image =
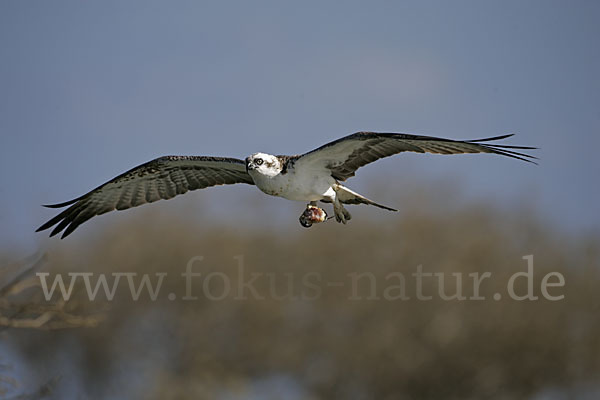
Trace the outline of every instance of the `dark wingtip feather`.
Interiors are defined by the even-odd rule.
[[[82,224],[94,216],[94,213],[87,213],[84,211],[80,211],[78,210],[77,214],[73,215],[69,220],[63,233],[61,239],[65,238],[69,235]]]
[[[42,205],[43,207],[52,208],[61,208],[75,203],[82,198],[80,197],[78,198],[61,203],[53,204]]]
[[[36,231],[37,232],[43,231],[48,229],[54,227],[49,236],[52,237],[56,235],[62,231],[66,228],[70,228],[70,224],[72,225],[73,221],[78,217],[84,204],[76,203],[51,219],[38,228]],[[80,224],[78,222],[73,228],[73,229]],[[67,235],[63,235],[63,239],[64,237]]]
[[[52,237],[59,233],[69,224],[70,220],[70,216],[66,216],[52,231],[50,234],[50,237]]]
[[[514,134],[508,134],[494,137],[480,139],[463,141],[469,143],[477,144],[490,150],[494,153],[497,154],[506,156],[524,161],[537,165],[539,164],[532,160],[538,160],[539,158],[531,155],[514,151],[508,150],[506,149],[531,150],[537,150],[537,147],[525,146],[504,145],[496,144],[480,143],[482,142],[486,142],[505,139],[514,136]]]
[[[503,148],[519,149],[530,150],[536,150],[540,149],[538,147],[526,146],[520,146],[508,145],[504,145],[492,144],[494,145],[489,145],[494,147]]]
[[[507,135],[503,135],[494,137],[480,139],[470,140],[465,140],[464,142],[470,143],[474,143],[492,141],[506,139],[506,138],[514,136],[516,134],[505,134]],[[532,149],[530,150],[538,149],[537,147],[525,146],[504,145],[494,144],[493,144],[489,146],[492,146],[505,148],[524,149]]]
[[[63,219],[63,213],[61,213],[48,221],[39,227],[36,231],[37,232],[43,231],[48,229],[55,225]]]
[[[80,224],[81,223],[77,223],[73,222],[74,223],[70,223],[61,236],[61,240],[65,238],[71,234]]]
[[[538,165],[538,163],[532,160],[538,160],[538,157],[533,156],[526,154],[507,150],[501,149],[497,149],[489,145],[484,146],[492,151],[493,153],[513,158],[527,162],[537,165]]]
[[[466,140],[464,141],[470,143],[475,142],[482,142],[498,140],[506,139],[506,138],[514,136],[514,134],[510,133],[512,134],[507,134],[498,136],[480,139],[470,140]]]

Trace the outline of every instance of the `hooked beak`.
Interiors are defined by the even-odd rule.
[[[256,166],[255,165],[251,163],[247,163],[246,166],[246,170],[248,173],[251,169],[252,170],[256,169]]]

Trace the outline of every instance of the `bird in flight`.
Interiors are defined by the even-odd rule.
[[[444,154],[487,153],[496,154],[534,163],[536,157],[514,150],[532,150],[536,147],[502,145],[488,143],[509,137],[513,134],[475,140],[464,141],[417,135],[396,133],[358,132],[326,144],[305,154],[292,156],[255,153],[243,160],[234,158],[202,156],[163,156],[133,168],[83,195],[67,202],[44,206],[52,208],[69,207],[37,229],[37,232],[54,227],[49,236],[63,232],[61,238],[68,236],[80,225],[93,217],[114,210],[122,210],[163,199],[169,199],[189,191],[218,185],[242,183],[256,186],[266,194],[292,200],[309,202],[299,219],[302,226],[309,227],[314,223],[322,222],[328,219],[325,211],[317,206],[317,201],[333,204],[333,211],[336,221],[345,224],[351,219],[350,213],[344,208],[344,204],[361,204],[372,205],[386,210],[397,211],[393,208],[379,204],[353,191],[341,183],[353,176],[358,168],[382,158],[406,151],[410,152]]]

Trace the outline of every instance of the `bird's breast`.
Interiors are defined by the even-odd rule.
[[[282,196],[286,189],[289,185],[289,180],[284,177],[285,176],[278,175],[271,177],[260,174],[255,174],[255,176],[251,175],[257,187],[263,192],[270,195],[275,196]]]
[[[299,174],[295,172],[291,172],[284,174],[280,174],[273,177],[269,177],[262,175],[253,178],[255,183],[260,190],[265,193],[273,196],[282,197],[290,200],[309,201],[321,200],[331,189],[331,184],[335,181],[330,177],[324,177],[313,174]]]

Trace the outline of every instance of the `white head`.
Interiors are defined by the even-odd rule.
[[[264,153],[255,153],[250,156],[246,158],[246,169],[250,175],[257,174],[264,175],[269,177],[273,177],[277,175],[281,172],[283,167],[278,157]]]

